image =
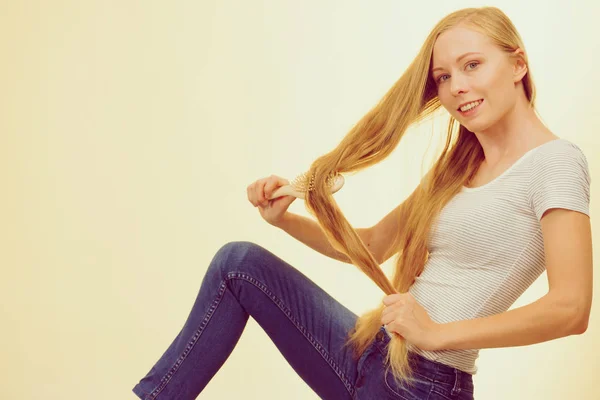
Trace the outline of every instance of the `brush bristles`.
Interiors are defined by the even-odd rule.
[[[304,172],[297,177],[292,181],[290,185],[294,187],[294,189],[301,192],[312,191],[314,190],[314,174],[311,175],[309,180],[308,172]],[[332,172],[329,177],[326,179],[326,183],[327,187],[331,188],[333,186],[335,178],[338,175]]]

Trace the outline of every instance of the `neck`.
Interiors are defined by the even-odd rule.
[[[485,159],[484,163],[491,166],[507,161],[516,159],[531,149],[536,147],[540,144],[557,137],[544,125],[537,115],[534,108],[531,107],[523,91],[522,96],[518,96],[517,100],[513,106],[497,123],[485,130],[475,133],[483,149],[485,155]]]

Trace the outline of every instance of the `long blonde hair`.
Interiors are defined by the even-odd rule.
[[[356,172],[380,162],[393,152],[409,126],[430,116],[441,107],[436,85],[430,73],[434,43],[441,33],[460,24],[487,35],[499,48],[509,53],[526,47],[511,20],[500,9],[493,7],[459,9],[444,17],[429,34],[416,57],[398,80],[376,105],[351,129],[334,150],[320,157],[311,164],[309,174],[314,174],[314,191],[308,192],[305,201],[306,208],[318,221],[332,246],[343,253],[387,294],[406,293],[423,269],[428,257],[427,240],[431,224],[443,208],[473,177],[484,158],[483,151],[475,135],[460,124],[455,135],[456,120],[450,116],[445,145],[439,157],[411,195],[403,202],[401,220],[402,232],[396,232],[392,240],[393,254],[397,256],[395,269],[390,282],[371,253],[335,203],[332,195],[326,188],[326,178],[332,174]],[[360,316],[345,343],[354,347],[354,355],[358,358],[370,344],[381,327],[381,318],[384,307],[382,304]],[[408,349],[403,338],[394,333],[389,345],[386,360],[397,382],[409,382],[413,374],[408,362]],[[529,71],[522,80],[530,106],[534,108],[535,90]],[[521,56],[527,65],[527,54]]]

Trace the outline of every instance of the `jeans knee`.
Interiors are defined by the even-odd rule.
[[[223,275],[224,276],[229,270],[238,270],[247,263],[243,262],[250,253],[264,250],[260,245],[247,241],[233,241],[225,244],[217,251],[211,263],[211,268],[218,268]]]

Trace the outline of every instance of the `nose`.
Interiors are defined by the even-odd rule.
[[[457,96],[468,92],[467,84],[465,79],[459,75],[457,74],[457,75],[452,77],[450,80],[450,89],[451,93],[453,96]]]

